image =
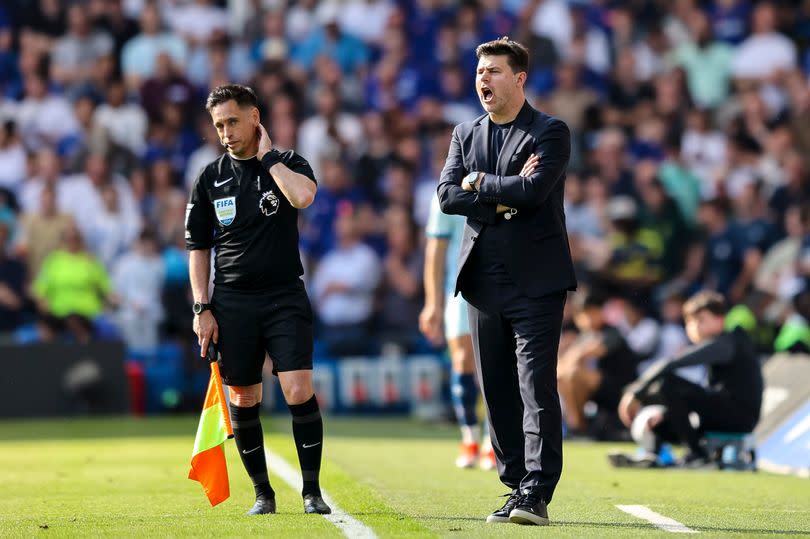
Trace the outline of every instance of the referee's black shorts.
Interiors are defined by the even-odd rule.
[[[236,386],[247,386],[262,382],[262,369],[266,352],[273,361],[273,373],[298,370],[312,369],[313,341],[313,318],[311,306],[303,283],[299,278],[288,284],[276,286],[268,290],[243,290],[230,288],[219,285],[215,287],[212,298],[212,311],[219,327],[218,348],[220,353],[219,364],[224,384]]]

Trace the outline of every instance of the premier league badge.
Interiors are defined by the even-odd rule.
[[[259,202],[259,207],[262,213],[266,216],[270,216],[276,213],[278,209],[279,203],[278,198],[272,190],[264,192]]]
[[[236,213],[236,197],[228,197],[224,198],[216,199],[213,201],[216,217],[223,226],[229,226],[234,220]]]

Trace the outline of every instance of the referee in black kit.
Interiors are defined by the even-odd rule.
[[[303,478],[303,505],[306,513],[330,514],[331,510],[321,497],[319,478],[323,441],[323,425],[312,382],[313,331],[311,306],[301,278],[303,270],[298,249],[297,209],[311,205],[318,185],[307,161],[292,151],[281,153],[273,148],[268,134],[260,122],[256,96],[250,88],[239,85],[225,85],[213,89],[205,104],[227,153],[205,167],[194,182],[186,212],[186,242],[190,255],[190,277],[194,300],[194,326],[203,356],[212,342],[217,344],[223,381],[229,386],[230,411],[237,448],[255,489],[256,501],[248,515],[276,513],[275,493],[269,484],[259,412],[262,390],[262,366],[268,354],[293,418],[293,433]],[[210,304],[208,298],[211,247],[215,247],[215,288]]]

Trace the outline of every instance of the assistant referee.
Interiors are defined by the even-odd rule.
[[[303,270],[299,254],[298,209],[311,205],[318,186],[308,161],[292,151],[281,153],[273,148],[268,133],[260,122],[256,95],[251,88],[239,85],[223,85],[212,90],[205,104],[227,153],[205,167],[194,182],[186,212],[186,244],[190,254],[190,277],[194,300],[194,328],[204,357],[212,341],[219,348],[219,363],[224,382],[229,386],[230,410],[237,449],[255,488],[256,500],[248,515],[276,513],[275,492],[269,484],[259,412],[262,393],[262,366],[268,354],[292,415],[293,433],[303,479],[303,501],[305,513],[329,514],[331,510],[321,497],[319,474],[323,443],[323,425],[312,382],[313,315],[301,277]],[[211,247],[215,248],[214,291],[209,304],[208,292]]]

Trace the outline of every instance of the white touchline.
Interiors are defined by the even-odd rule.
[[[376,535],[371,528],[342,510],[336,504],[326,492],[322,490],[322,498],[333,509],[330,515],[321,515],[342,531],[345,536],[351,539],[377,539]],[[272,451],[265,449],[268,464],[269,468],[289,485],[300,492],[302,485],[300,473],[296,470],[281,457]]]
[[[662,515],[654,511],[643,505],[616,505],[617,508],[640,519],[646,520],[662,530],[675,533],[700,533],[696,530],[694,530],[675,520]]]

